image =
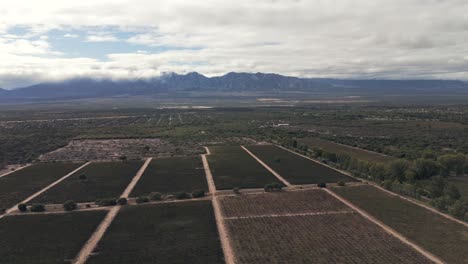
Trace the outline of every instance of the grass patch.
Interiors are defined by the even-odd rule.
[[[90,164],[60,183],[34,199],[32,202],[43,203],[62,203],[68,200],[73,200],[76,202],[90,202],[98,199],[111,197],[118,198],[143,164],[143,161],[127,161],[125,162],[98,162]],[[85,174],[85,178],[79,177]]]
[[[153,159],[130,195],[133,197],[140,196],[147,196],[152,192],[169,193],[186,192],[190,193],[194,190],[198,189],[207,191],[208,188],[201,159],[199,156],[192,156],[188,157],[170,157]]]
[[[132,206],[122,208],[120,212],[99,244],[95,254],[90,258],[89,263],[197,263],[203,264],[208,263],[224,263],[223,255],[219,240],[212,207],[209,201]]]
[[[81,248],[104,217],[107,211],[90,211],[88,212],[74,212],[63,214],[35,215],[8,216],[0,220],[0,263],[32,263],[43,264],[68,263],[75,258]]]
[[[462,225],[454,222],[419,206],[387,193],[372,186],[356,186],[354,187],[344,187],[334,188],[334,191],[354,204],[364,210],[395,230],[442,259],[448,263],[465,263],[468,258],[468,229]]]
[[[207,156],[212,174],[215,182],[216,188],[221,190],[230,189],[235,187],[244,188],[263,188],[266,184],[278,181],[275,176],[268,171],[259,163],[239,146],[224,146],[220,147],[210,147],[212,155]]]
[[[305,184],[328,183],[332,183],[340,181],[344,181],[348,182],[355,181],[354,179],[335,170],[313,161],[305,158],[273,145],[258,145],[256,146],[249,146],[248,149],[269,166],[292,184]]]
[[[6,209],[11,207],[25,199],[29,196],[39,191],[56,180],[64,176],[78,167],[83,164],[77,163],[38,163],[8,175],[0,178],[0,208],[4,208]]]

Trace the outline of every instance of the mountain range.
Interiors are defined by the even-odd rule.
[[[52,100],[117,97],[147,95],[156,96],[160,94],[170,95],[174,94],[200,92],[225,93],[246,93],[251,92],[263,94],[303,93],[335,95],[432,95],[468,95],[468,82],[453,80],[354,80],[315,78],[300,78],[267,73],[236,73],[232,72],[222,76],[208,77],[195,72],[186,74],[179,74],[173,73],[165,74],[157,78],[142,80],[123,80],[91,79],[87,78],[73,79],[57,82],[49,82],[10,90],[0,89],[0,101],[19,101]]]

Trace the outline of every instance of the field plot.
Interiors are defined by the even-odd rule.
[[[231,189],[235,187],[246,188],[263,188],[267,183],[278,182],[278,179],[260,164],[239,146],[219,146],[217,147],[209,147],[212,154],[207,156],[211,171],[213,175],[216,187],[218,189],[222,190],[227,189]]]
[[[173,203],[154,205],[145,205],[124,207],[120,212],[101,241],[88,263],[198,263],[224,263],[223,254],[218,236],[213,210],[210,201]]]
[[[273,145],[258,145],[247,147],[250,151],[292,184],[311,184],[323,182],[326,183],[333,183],[341,180],[350,182],[355,180],[352,178],[337,171],[327,167],[321,164],[305,158]]]
[[[224,216],[232,240],[238,263],[431,263],[421,255],[408,246],[389,234],[379,227],[361,216],[323,190],[316,189],[303,191],[290,191],[279,193],[270,193],[220,197]]]
[[[412,203],[390,194],[371,186],[355,186],[349,187],[334,188],[335,192],[370,214],[395,230],[404,236],[408,238],[448,263],[467,263],[468,259],[468,229],[462,225],[454,222]]]
[[[24,215],[18,216],[8,216],[0,220],[0,263],[34,263],[41,264],[70,263],[76,256],[81,248],[104,217],[107,211],[89,211],[87,212],[75,212],[64,214]]]
[[[234,196],[220,196],[221,206],[225,217],[243,217],[272,214],[301,214],[305,213],[338,212],[351,212],[351,209],[321,189],[312,189],[314,190],[280,192],[274,193],[269,193],[249,194]]]
[[[201,159],[199,156],[193,156],[189,157],[170,157],[153,159],[130,195],[134,197],[142,195],[147,195],[152,192],[171,193],[179,192],[183,191],[188,192],[199,189],[207,191],[208,188]]]
[[[6,209],[11,207],[44,188],[56,180],[64,176],[83,164],[77,163],[38,163],[40,164],[35,164],[6,176],[0,178],[0,208],[4,208]]]
[[[143,164],[143,161],[126,161],[124,162],[100,162],[92,163],[77,172],[57,185],[35,198],[32,202],[45,203],[62,203],[68,200],[73,200],[76,202],[91,202],[101,198],[108,198],[119,197],[134,176]],[[80,175],[85,175],[86,179],[80,179]]]
[[[320,138],[301,138],[303,139],[298,139],[299,143],[307,146],[310,148],[317,148],[326,151],[338,154],[344,154],[355,158],[373,162],[388,162],[392,161],[396,159],[395,157],[389,156],[375,152],[373,152],[353,147],[336,143],[331,141],[319,139]]]

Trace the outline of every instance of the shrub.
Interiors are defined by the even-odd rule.
[[[162,200],[162,194],[158,192],[152,192],[151,194],[150,192],[149,199],[154,201],[158,200]]]
[[[69,211],[75,210],[77,208],[77,204],[74,201],[70,200],[63,203],[63,206],[64,210]]]
[[[21,212],[26,212],[27,210],[27,205],[23,203],[19,204],[18,205],[18,210]]]
[[[84,174],[80,174],[78,177],[80,181],[86,181],[87,180],[87,176]]]
[[[30,209],[32,213],[33,212],[44,212],[45,210],[45,206],[42,204],[32,204]]]
[[[117,202],[118,205],[126,205],[128,201],[127,202],[127,198],[123,197],[122,197],[118,199]]]
[[[283,187],[283,185],[279,183],[275,182],[273,183],[267,184],[264,186],[264,190],[267,192],[276,191],[281,191]]]
[[[463,218],[468,211],[468,203],[465,202],[460,200],[457,200],[448,210],[450,214],[458,218]]]
[[[326,188],[326,186],[327,188],[326,183],[318,183],[317,186],[321,188]]]
[[[116,199],[114,198],[105,198],[101,199],[97,199],[95,203],[100,206],[113,206],[117,204]]]
[[[185,192],[178,192],[180,193],[176,193],[175,198],[178,199],[187,199],[191,198],[189,194]]]
[[[192,192],[192,198],[197,198],[204,197],[205,195],[205,191],[203,190],[196,190]]]
[[[234,187],[233,190],[234,193],[236,194],[240,194],[240,188],[238,187]]]
[[[346,185],[345,181],[339,180],[341,181],[338,181],[337,185],[340,186],[345,186]]]
[[[145,203],[149,202],[149,198],[145,196],[141,196],[136,198],[136,203],[141,204],[141,203]]]

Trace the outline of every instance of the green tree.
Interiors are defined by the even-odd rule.
[[[435,161],[428,159],[418,159],[414,162],[413,166],[413,170],[415,175],[415,178],[419,180],[423,179],[427,179],[433,176],[438,174],[439,170],[439,166],[438,165]]]
[[[67,201],[63,204],[63,206],[64,210],[69,211],[75,210],[77,208],[77,204],[73,201],[71,200]]]

